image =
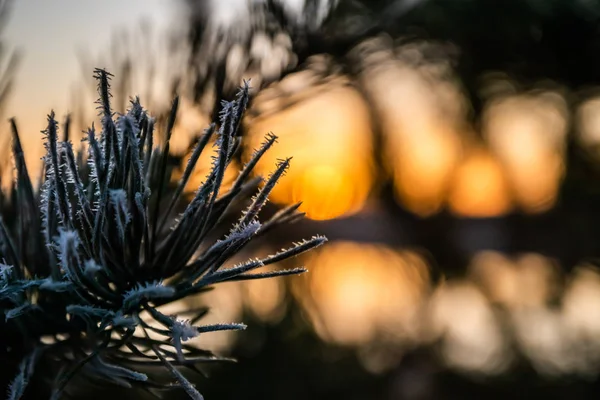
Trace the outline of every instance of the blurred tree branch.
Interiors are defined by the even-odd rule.
[[[0,117],[4,117],[7,101],[14,85],[14,77],[18,68],[21,57],[21,52],[17,50],[10,50],[7,46],[4,38],[0,36],[0,113]],[[2,151],[0,154],[0,185],[1,187],[2,177],[10,166],[10,159],[9,155],[10,147],[7,142],[10,140],[10,135],[0,134],[0,148]],[[0,0],[0,35],[2,35],[8,23],[14,2],[13,0]],[[7,123],[4,127],[8,127]]]

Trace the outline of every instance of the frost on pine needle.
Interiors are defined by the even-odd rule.
[[[67,132],[60,133],[54,113],[50,113],[43,137],[46,153],[43,159],[44,168],[40,185],[33,186],[26,166],[16,122],[11,120],[13,139],[12,149],[16,174],[9,196],[0,192],[0,203],[4,204],[0,218],[0,339],[0,356],[14,371],[14,377],[6,392],[9,399],[18,399],[25,395],[32,382],[52,381],[51,397],[58,399],[68,394],[74,377],[142,390],[183,388],[191,398],[202,398],[199,392],[177,369],[184,366],[196,370],[195,364],[226,359],[185,343],[191,338],[216,331],[245,329],[245,325],[237,323],[200,325],[206,310],[198,310],[186,320],[160,312],[159,307],[205,291],[218,282],[265,278],[303,273],[303,268],[256,273],[255,269],[292,257],[321,245],[326,238],[318,236],[262,259],[252,259],[229,268],[222,267],[252,240],[274,227],[301,218],[296,205],[282,210],[262,224],[258,218],[270,192],[289,166],[290,159],[280,161],[227,234],[213,244],[205,243],[233,202],[256,190],[258,179],[251,177],[258,160],[276,143],[276,136],[268,134],[262,146],[256,150],[228,192],[222,186],[225,171],[232,161],[239,146],[237,131],[249,100],[249,83],[244,83],[234,101],[224,103],[219,117],[197,141],[178,185],[169,186],[173,169],[168,163],[170,139],[178,110],[179,99],[175,98],[164,132],[158,134],[154,120],[135,97],[124,115],[116,113],[111,106],[110,73],[98,68],[93,73],[98,83],[100,132],[92,125],[84,134],[85,146],[73,146]],[[214,152],[210,171],[186,207],[183,192],[203,151]],[[147,375],[148,368],[161,365],[177,384]],[[212,148],[208,145],[215,135],[217,140]]]

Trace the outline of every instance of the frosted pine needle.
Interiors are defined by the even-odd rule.
[[[209,246],[205,242],[231,204],[256,188],[257,178],[249,179],[258,161],[277,141],[271,133],[245,166],[227,193],[222,186],[224,172],[232,161],[239,144],[237,131],[249,100],[249,84],[245,82],[234,101],[224,104],[222,113],[197,142],[179,184],[169,188],[172,170],[167,164],[169,144],[178,109],[178,98],[175,99],[161,140],[156,140],[155,121],[135,98],[124,115],[118,115],[111,106],[110,73],[96,68],[94,75],[98,82],[98,109],[101,120],[101,131],[97,133],[93,125],[86,131],[87,157],[83,157],[81,147],[75,152],[66,132],[61,135],[54,113],[50,113],[43,137],[46,151],[41,188],[34,190],[25,164],[16,123],[12,120],[14,158],[17,175],[9,197],[1,192],[0,239],[0,332],[15,343],[3,343],[0,355],[15,372],[7,397],[16,400],[27,394],[29,385],[39,376],[55,383],[48,391],[56,400],[68,394],[72,379],[77,375],[127,388],[182,388],[191,398],[202,399],[200,392],[178,371],[179,367],[226,359],[188,345],[186,341],[198,335],[224,330],[244,329],[245,325],[237,323],[198,325],[207,310],[200,310],[189,321],[162,314],[157,308],[207,290],[208,286],[221,282],[265,278],[302,273],[304,268],[255,273],[255,269],[292,257],[321,245],[326,238],[317,236],[263,259],[252,259],[223,270],[223,265],[255,238],[276,226],[301,217],[296,205],[281,211],[264,224],[259,223],[259,214],[271,191],[288,167],[289,158],[280,162],[227,235]],[[211,171],[187,207],[181,207],[184,200],[182,193],[202,152],[215,150]],[[131,366],[151,367],[159,363],[179,384],[157,381]],[[217,138],[215,149],[205,149],[214,134]],[[36,371],[40,358],[44,358],[45,371]],[[181,216],[171,215],[175,209],[185,209]],[[41,339],[48,336],[55,338],[49,342]]]

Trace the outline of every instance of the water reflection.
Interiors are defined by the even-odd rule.
[[[474,256],[464,277],[448,278],[436,283],[432,281],[428,262],[415,250],[395,250],[387,246],[344,241],[329,244],[304,260],[311,271],[302,277],[288,281],[267,281],[227,285],[202,298],[215,309],[210,322],[227,322],[241,318],[244,308],[266,323],[278,322],[287,308],[286,292],[290,289],[313,329],[324,341],[355,349],[358,358],[368,371],[379,373],[398,365],[407,351],[422,346],[433,347],[446,367],[471,375],[493,376],[507,372],[520,360],[527,360],[539,374],[550,376],[565,375],[595,376],[600,370],[600,272],[587,264],[577,268],[570,274],[564,275],[552,260],[533,252],[511,257],[495,251],[481,251]],[[234,343],[236,333],[225,335],[206,335],[203,345],[224,351]]]
[[[398,341],[407,342],[417,340],[420,330],[419,310],[429,288],[429,270],[422,257],[413,252],[398,252],[383,246],[338,242],[326,247],[306,263],[314,267],[312,272],[293,282],[296,296],[298,300],[306,310],[309,318],[317,333],[325,340],[341,344],[361,346],[372,342],[383,341],[394,342]]]

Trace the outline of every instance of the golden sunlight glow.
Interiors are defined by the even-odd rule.
[[[516,200],[526,211],[533,212],[547,211],[554,203],[564,170],[564,157],[565,137],[567,133],[567,107],[565,101],[559,94],[547,92],[542,94],[516,95],[491,101],[484,113],[483,127],[484,133],[492,149],[504,166]]]
[[[356,193],[355,185],[353,181],[353,177],[333,165],[321,164],[322,165],[309,166],[301,173],[293,184],[291,200],[293,204],[302,201],[310,196],[311,204],[311,211],[310,218],[317,220],[326,220],[331,218],[336,214],[335,210],[344,210],[355,211],[356,207],[355,205],[363,202],[361,195]],[[331,194],[335,192],[335,196]]]
[[[456,214],[469,217],[492,217],[501,215],[511,211],[511,202],[510,195],[503,169],[499,162],[485,148],[474,148],[467,155],[456,171],[449,196],[449,208]]]
[[[274,189],[270,197],[275,203],[290,204],[302,201],[301,211],[306,212],[308,219],[325,220],[356,212],[361,209],[373,186],[374,176],[372,156],[372,136],[368,108],[359,93],[342,82],[306,89],[315,93],[303,93],[303,97],[295,104],[271,114],[266,113],[254,118],[246,118],[248,133],[246,144],[246,158],[260,145],[266,133],[271,131],[279,138],[277,143],[261,160],[255,169],[258,174],[266,176],[274,169],[278,159],[293,156],[290,169]],[[260,93],[255,100],[256,109],[261,109],[266,103],[283,101],[281,91],[275,91],[276,86]],[[288,86],[284,78],[283,84]]]
[[[394,160],[394,179],[397,195],[408,209],[422,216],[430,215],[438,211],[444,202],[450,180],[456,164],[460,143],[456,135],[449,132],[435,132],[422,130],[420,133],[398,144],[395,150]]]
[[[364,61],[368,66],[363,73],[361,80],[372,101],[384,134],[384,150],[386,167],[393,177],[396,192],[399,202],[415,213],[424,216],[434,214],[442,207],[452,174],[460,155],[462,143],[459,133],[462,129],[466,107],[464,97],[455,83],[439,76],[439,68],[428,65],[418,67],[410,65],[396,58],[388,51],[376,51]],[[405,50],[414,53],[416,49]]]
[[[386,247],[378,245],[346,242],[338,242],[329,244],[311,258],[311,273],[292,281],[295,294],[307,313],[318,334],[325,340],[341,344],[359,346],[385,338],[396,341],[413,341],[418,338],[420,327],[419,311],[429,286],[429,270],[422,257],[412,252],[397,252]]]

